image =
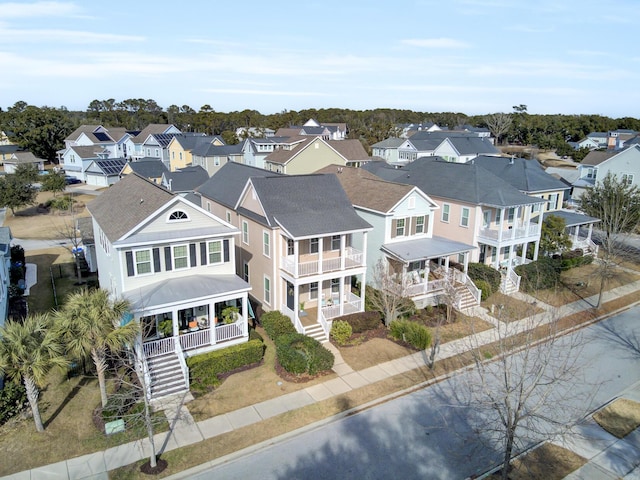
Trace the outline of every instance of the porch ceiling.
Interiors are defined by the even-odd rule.
[[[551,215],[556,216],[565,220],[565,226],[570,227],[582,225],[592,224],[600,222],[600,219],[583,214],[564,210],[558,210],[543,213],[545,217]],[[533,219],[534,222],[538,222],[541,216],[539,216]]]
[[[470,251],[477,248],[474,246],[454,241],[441,237],[432,237],[391,243],[382,245],[382,250],[405,262],[415,261],[425,259],[430,259],[453,255]]]
[[[221,297],[231,293],[247,291],[251,289],[250,285],[236,275],[192,275],[184,277],[175,278],[158,282],[124,294],[125,298],[130,301],[133,311],[152,310],[164,306],[193,302],[199,299]]]

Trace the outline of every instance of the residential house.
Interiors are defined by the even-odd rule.
[[[71,146],[64,151],[59,161],[60,168],[64,170],[65,174],[84,182],[86,181],[86,170],[93,161],[95,160],[108,158],[108,151],[104,150],[101,146]]]
[[[486,138],[492,145],[495,145],[495,139],[491,135],[491,133],[489,129],[485,127],[475,127],[471,125],[467,124],[463,124],[454,128],[453,132],[454,131],[470,132],[482,138]]]
[[[324,140],[344,140],[347,135],[347,127],[346,123],[321,123],[313,119],[309,119],[303,126],[292,126],[281,128],[276,131],[275,136],[285,137],[308,136],[320,137]]]
[[[194,148],[192,152],[193,166],[199,166],[205,169],[210,176],[213,176],[222,166],[228,162],[234,162],[243,163],[243,150],[242,152],[243,143],[239,143],[234,145],[215,145],[211,144],[203,145]]]
[[[371,146],[373,157],[378,157],[390,164],[394,164],[399,163],[399,149],[401,145],[405,143],[405,139],[401,138],[392,137],[376,143]]]
[[[335,175],[280,175],[237,164],[228,163],[198,190],[202,197],[203,204],[215,211],[227,210],[232,224],[240,225],[241,235],[238,256],[240,274],[252,287],[252,298],[264,310],[278,310],[291,318],[298,332],[312,336],[320,341],[327,341],[333,318],[350,313],[363,311],[366,274],[367,235],[372,227],[356,213]]]
[[[373,227],[367,242],[367,283],[382,288],[389,286],[406,297],[410,297],[419,308],[439,303],[449,286],[455,291],[456,307],[463,308],[478,305],[480,301],[480,292],[466,275],[470,253],[476,247],[453,240],[432,235],[438,205],[416,186],[386,181],[363,169],[333,165],[322,169],[318,173],[335,173],[357,213]],[[462,271],[450,269],[450,261],[462,264]]]
[[[121,176],[135,173],[157,184],[161,184],[163,174],[169,171],[165,165],[160,159],[144,157],[143,158],[126,163],[120,173]]]
[[[36,157],[33,153],[26,151],[16,151],[11,153],[8,158],[4,160],[4,171],[8,174],[15,173],[16,169],[21,165],[30,165],[35,167],[39,171],[44,171],[44,166],[45,160]]]
[[[162,175],[161,184],[168,190],[172,192],[184,195],[193,192],[201,185],[209,179],[209,175],[205,169],[199,166],[191,166],[172,172],[166,172]]]
[[[287,137],[274,136],[265,138],[248,138],[241,142],[241,148],[243,157],[242,162],[246,165],[261,168],[265,168],[265,158],[270,154],[281,148],[289,149],[294,148],[296,144],[304,141],[306,137],[298,136],[293,138]]]
[[[541,222],[544,216],[552,215],[563,218],[572,240],[572,248],[580,248],[589,253],[597,251],[597,246],[592,240],[592,232],[594,224],[600,220],[564,208],[563,203],[565,193],[571,189],[570,185],[549,174],[537,160],[528,160],[523,158],[509,157],[496,157],[480,156],[471,160],[506,181],[525,194],[547,200],[541,209],[537,204],[532,207],[531,217],[533,221]]]
[[[188,372],[184,357],[247,342],[249,309],[247,301],[250,286],[235,274],[235,238],[241,232],[230,224],[156,184],[132,172],[87,205],[92,218],[99,283],[115,298],[126,298],[131,304],[130,315],[142,325],[142,344],[136,347],[143,354],[145,365],[153,376],[154,369],[167,366],[168,379],[156,383],[152,376],[151,395],[156,397],[187,390],[188,386]],[[232,307],[238,314],[226,315],[227,323],[222,322],[224,312],[229,312],[226,307]]]
[[[100,151],[107,151],[107,158],[126,158],[131,154],[127,149],[127,140],[140,133],[136,131],[129,131],[124,128],[116,127],[107,128],[101,125],[82,125],[65,138],[65,149],[59,152],[59,155],[63,154],[65,150],[75,146],[85,146],[100,147]]]
[[[9,274],[11,262],[11,245],[12,237],[10,228],[0,226],[0,327],[4,326],[4,324],[8,317],[9,309],[9,296],[10,274]]]
[[[634,145],[626,149],[618,151],[613,150],[601,151],[592,151],[585,157],[578,167],[580,173],[580,177],[573,185],[573,191],[572,198],[576,200],[580,198],[586,189],[591,188],[600,180],[604,178],[609,174],[615,175],[617,179],[624,182],[629,185],[640,185],[640,145]]]
[[[471,253],[470,261],[484,263],[504,271],[503,290],[507,292],[514,291],[520,283],[511,267],[528,261],[526,254],[529,243],[534,245],[533,260],[537,260],[540,237],[540,225],[532,220],[532,211],[543,206],[547,201],[537,197],[526,195],[505,181],[475,163],[451,163],[435,157],[423,157],[399,169],[376,162],[363,167],[384,179],[417,186],[439,205],[440,216],[435,221],[433,234],[476,247]]]
[[[85,171],[85,180],[88,185],[107,187],[119,181],[121,172],[127,162],[125,158],[99,158],[91,161]]]
[[[450,136],[446,138],[434,149],[433,154],[451,162],[465,163],[474,158],[480,155],[491,156],[500,156],[501,152],[485,137],[471,136]]]
[[[438,125],[433,122],[428,121],[426,122],[418,123],[400,124],[396,126],[400,132],[400,138],[408,138],[418,132],[425,131],[431,132],[438,131],[442,130]]]
[[[172,172],[193,164],[193,150],[201,146],[206,146],[210,145],[221,146],[226,144],[221,136],[208,136],[204,134],[198,134],[189,132],[173,136],[168,146],[169,158],[169,168]]]
[[[263,127],[238,127],[236,130],[235,135],[237,139],[244,139],[252,137],[262,138],[265,137],[270,137],[275,135],[275,130],[269,128]]]
[[[359,140],[328,141],[318,137],[295,137],[303,140],[294,143],[290,146],[284,146],[265,157],[264,161],[266,170],[287,174],[306,174],[314,172],[323,167],[334,164],[358,166],[368,162],[370,158]]]
[[[126,140],[126,148],[132,160],[148,157],[161,159],[169,169],[169,157],[168,146],[174,135],[181,134],[181,131],[173,125],[161,124],[150,124],[135,136]]]

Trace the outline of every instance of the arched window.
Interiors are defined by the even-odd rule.
[[[169,216],[168,220],[171,221],[182,221],[189,220],[188,216],[186,212],[179,210],[177,210],[172,212]]]

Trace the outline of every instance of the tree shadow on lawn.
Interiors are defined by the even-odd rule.
[[[85,386],[90,383],[91,379],[90,379],[85,376],[83,376],[79,381],[66,396],[60,404],[44,423],[45,429],[51,424],[64,409],[73,398],[79,393],[83,386]]]

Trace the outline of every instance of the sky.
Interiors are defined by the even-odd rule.
[[[36,106],[66,107],[71,110],[86,110],[91,100],[142,98],[155,100],[162,107],[187,105],[196,110],[207,104],[220,113],[253,109],[265,115],[290,110],[333,108],[360,110],[380,108],[406,109],[421,112],[458,112],[473,115],[512,111],[513,105],[527,105],[529,114],[597,114],[613,117],[640,117],[640,53],[637,29],[640,7],[639,0],[445,0],[363,1],[276,0],[272,2],[197,0],[172,1],[156,0],[111,0],[107,3],[82,1],[0,1],[0,107],[6,109],[20,100]]]

